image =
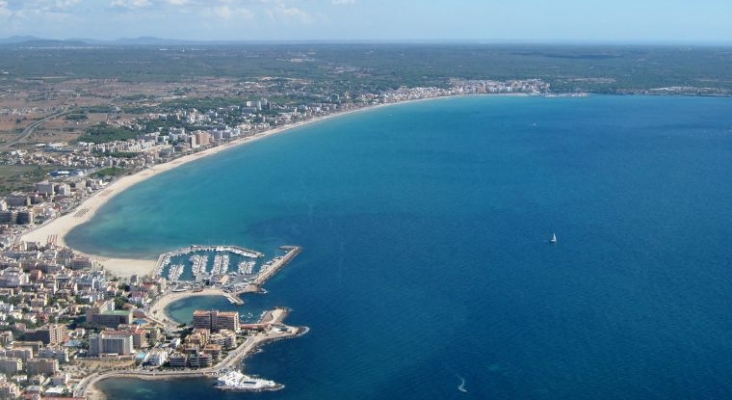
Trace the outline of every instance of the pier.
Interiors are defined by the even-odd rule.
[[[236,292],[237,295],[250,292],[261,292],[261,286],[268,280],[294,259],[302,250],[302,247],[298,246],[283,246],[279,248],[288,252],[283,256],[274,258],[274,259],[263,266],[256,278],[252,283],[242,290]]]
[[[153,276],[159,276],[162,274],[162,270],[169,264],[172,257],[181,256],[196,252],[212,252],[221,253],[226,252],[238,255],[242,257],[257,259],[264,257],[264,253],[257,251],[237,246],[226,245],[216,246],[191,245],[187,247],[164,253],[160,255],[153,271]]]
[[[233,252],[231,246],[208,247],[204,246],[192,246],[166,253],[160,255],[155,271],[156,276],[166,276],[172,284],[178,284],[173,291],[179,293],[202,291],[204,287],[220,288],[234,295],[226,295],[233,304],[242,304],[237,295],[253,292],[262,292],[261,286],[295,258],[303,249],[299,246],[283,246],[279,249],[287,252],[283,255],[278,256],[260,265],[257,271],[255,271],[256,260],[242,261],[230,271],[230,258],[228,254],[219,254],[218,252],[230,252],[250,258],[263,258],[263,254],[249,249],[237,248]],[[209,255],[192,254],[189,259],[193,280],[180,280],[187,267],[185,265],[171,262],[171,257],[189,254],[195,251],[215,251],[213,268],[209,271],[207,270]],[[168,272],[164,275],[164,269],[170,265]]]

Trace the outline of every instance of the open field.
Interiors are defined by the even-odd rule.
[[[31,122],[26,120],[24,122],[23,117],[9,116],[2,116],[0,119],[0,132],[11,132],[17,129],[21,130],[25,128]]]
[[[27,165],[3,165],[0,169],[0,192],[11,192],[17,190],[27,190],[29,186],[24,182],[31,182],[40,181],[45,178],[47,173],[56,168],[43,166]]]

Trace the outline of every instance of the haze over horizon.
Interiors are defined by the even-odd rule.
[[[685,43],[732,43],[732,27],[727,20],[732,13],[732,3],[719,0],[699,0],[692,7],[687,0],[652,0],[642,1],[621,0],[599,4],[576,0],[557,0],[552,2],[536,0],[488,0],[435,0],[428,3],[409,0],[390,2],[382,0],[45,0],[0,0],[0,37],[21,36],[26,35],[51,39],[77,38],[111,40],[127,37],[155,37],[168,39],[212,41],[470,41],[515,42]]]

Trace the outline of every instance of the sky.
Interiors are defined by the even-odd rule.
[[[189,40],[263,41],[443,41],[530,42],[673,43],[717,43],[732,44],[732,1],[728,0],[0,0],[0,38],[22,35],[53,39],[80,38],[110,40],[122,38],[152,37]]]

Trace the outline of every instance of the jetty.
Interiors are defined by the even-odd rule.
[[[280,249],[286,251],[285,255],[276,257],[261,266],[259,272],[254,280],[243,288],[233,291],[237,296],[246,293],[251,293],[253,292],[260,293],[264,292],[261,286],[284,267],[288,264],[302,251],[302,247],[298,246],[281,246]]]

